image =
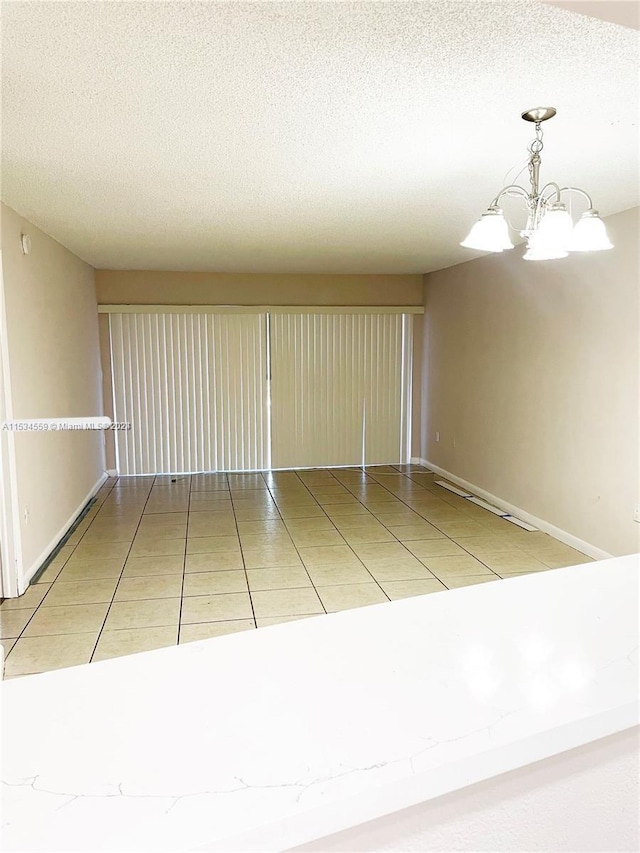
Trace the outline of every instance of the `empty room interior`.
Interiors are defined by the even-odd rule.
[[[0,620],[3,665],[5,850],[638,850],[638,580],[640,537],[639,3],[454,0],[411,2],[15,2],[2,3],[2,174],[0,305]]]

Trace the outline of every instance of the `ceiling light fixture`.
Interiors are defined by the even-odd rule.
[[[614,248],[608,237],[604,223],[594,209],[591,198],[584,190],[574,187],[561,187],[554,182],[549,182],[539,189],[540,153],[543,148],[543,135],[541,123],[553,117],[557,113],[554,107],[538,107],[522,113],[522,119],[535,123],[535,138],[528,147],[530,156],[528,162],[531,190],[512,183],[501,190],[478,222],[474,224],[468,236],[460,245],[473,249],[491,252],[501,252],[514,247],[509,234],[509,225],[500,206],[501,199],[506,196],[516,196],[524,199],[528,214],[526,224],[520,235],[527,238],[527,250],[523,257],[527,260],[547,260],[567,257],[569,252],[584,252],[604,250]],[[575,225],[560,196],[565,193],[578,193],[587,200],[588,208]]]

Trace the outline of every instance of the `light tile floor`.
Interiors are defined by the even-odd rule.
[[[102,487],[93,506],[37,582],[22,597],[0,603],[0,629],[6,657],[5,677],[36,673],[346,609],[586,562],[588,557],[541,532],[527,532],[435,484],[435,475],[418,466],[380,466],[368,469],[313,470],[247,474],[208,474],[111,479]]]

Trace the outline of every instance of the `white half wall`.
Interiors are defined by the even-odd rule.
[[[475,260],[426,275],[423,349],[420,457],[512,505],[607,554],[622,555],[640,551],[640,524],[634,522],[634,509],[640,502],[639,431],[639,320],[638,207],[607,218],[606,223],[615,249],[545,262],[523,262],[521,248]]]
[[[12,418],[69,417],[97,416],[102,414],[101,375],[98,342],[98,321],[93,269],[14,211],[3,205],[1,226],[6,338],[5,352],[9,361],[11,381],[9,392]],[[62,432],[28,432],[15,434],[15,467],[17,486],[17,509],[21,542],[17,560],[18,590],[22,592],[47,555],[66,531],[104,476],[104,437],[101,431],[66,431]],[[21,253],[21,233],[31,237],[31,249],[28,255]]]
[[[422,853],[426,851],[513,852],[520,851],[601,853],[605,851],[635,851],[640,848],[639,729],[633,728],[424,803],[292,849],[300,853],[392,853]]]

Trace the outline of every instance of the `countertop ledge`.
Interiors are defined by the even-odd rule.
[[[280,851],[393,812],[632,727],[638,723],[638,554],[337,613],[3,682],[3,850],[56,851]]]

